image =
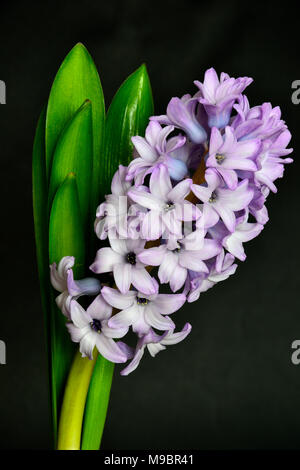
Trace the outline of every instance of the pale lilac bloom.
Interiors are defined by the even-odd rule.
[[[200,91],[194,96],[198,97],[200,103],[203,104],[208,116],[208,123],[210,127],[214,126],[218,128],[224,127],[229,123],[231,111],[234,104],[237,99],[247,86],[254,80],[248,77],[232,78],[227,74],[222,72],[219,80],[218,76],[214,68],[211,68],[205,72],[204,81],[202,84],[199,80],[193,81]]]
[[[181,288],[184,284],[189,270],[208,273],[208,269],[204,261],[216,256],[221,250],[221,245],[213,239],[206,239],[200,240],[197,236],[191,243],[191,237],[194,233],[171,245],[168,243],[164,244],[159,247],[155,247],[144,250],[140,253],[139,258],[146,264],[153,266],[159,266],[158,275],[161,283],[170,283],[171,290],[175,292]],[[202,232],[200,236],[202,239]]]
[[[170,101],[167,107],[167,115],[154,116],[149,119],[160,122],[162,124],[173,125],[185,132],[191,141],[197,144],[200,144],[206,141],[207,137],[207,133],[198,120],[197,112],[198,100],[190,95],[186,93],[181,99],[177,97],[173,97]]]
[[[232,233],[227,230],[224,224],[220,221],[213,227],[208,230],[213,239],[218,240],[227,250],[230,253],[243,262],[247,258],[243,247],[243,243],[249,241],[258,236],[264,227],[262,224],[256,223],[249,223],[248,220],[249,213],[246,210],[244,214],[237,218],[235,231]]]
[[[181,135],[175,136],[168,139],[169,135],[174,131],[174,126],[170,125],[162,128],[158,122],[151,121],[147,127],[145,133],[145,138],[138,136],[132,137],[132,142],[135,148],[135,158],[130,162],[126,178],[129,180],[135,179],[135,186],[143,184],[145,177],[150,173],[159,165],[164,164],[168,169],[170,176],[175,180],[181,180],[187,173],[187,167],[185,163],[182,159],[177,159],[173,154],[176,150],[184,145],[186,141],[185,137]]]
[[[121,311],[112,317],[108,323],[109,327],[114,328],[124,328],[132,326],[134,332],[136,332],[139,336],[148,333],[151,327],[164,331],[169,330],[175,327],[174,322],[167,316],[178,310],[185,302],[186,298],[184,294],[161,294],[157,293],[152,295],[146,295],[137,291],[130,291],[126,294],[121,294],[118,290],[104,286],[101,292],[106,302]]]
[[[145,349],[146,347],[153,358],[159,352],[167,348],[166,346],[177,344],[185,339],[191,331],[192,327],[189,323],[186,323],[183,328],[180,332],[174,333],[174,330],[170,330],[166,332],[162,335],[157,335],[151,328],[148,333],[139,339],[132,361],[121,371],[121,375],[126,376],[135,370],[138,366],[144,354]]]
[[[114,229],[123,237],[127,238],[127,218],[128,202],[127,193],[131,186],[131,183],[125,180],[127,173],[127,168],[121,165],[120,165],[118,170],[115,174],[112,181],[111,188],[112,193],[106,196],[106,201],[98,206],[96,213],[96,218],[94,226],[95,232],[99,239],[103,240],[107,238],[108,231]]]
[[[260,139],[255,139],[238,142],[235,136],[234,131],[230,126],[226,126],[224,135],[215,127],[212,128],[209,148],[209,154],[205,164],[207,168],[211,167],[216,169],[230,189],[236,189],[238,182],[238,176],[235,170],[245,170],[253,172],[257,170],[257,166],[255,160],[261,148],[261,143]]]
[[[262,105],[251,108],[250,107],[247,97],[243,95],[239,97],[238,103],[233,106],[238,113],[237,116],[233,118],[231,125],[235,130],[235,134],[238,140],[241,140],[258,138],[262,140],[268,139],[275,134],[279,133],[287,129],[285,122],[281,118],[281,111],[279,106],[272,108],[271,103],[263,103]]]
[[[269,218],[267,209],[265,205],[266,199],[270,192],[269,188],[266,186],[261,187],[257,187],[254,183],[251,183],[250,186],[254,191],[254,195],[248,207],[249,211],[255,218],[257,222],[264,225],[268,222]]]
[[[192,204],[184,199],[189,194],[192,181],[191,179],[185,179],[172,188],[172,186],[169,174],[164,166],[162,165],[154,169],[150,179],[150,191],[143,190],[139,190],[135,188],[131,189],[128,194],[132,200],[149,210],[141,222],[141,229],[142,237],[147,240],[157,240],[164,234],[175,234],[179,239],[182,235],[182,224],[183,220],[190,221],[197,218],[197,211]]]
[[[69,317],[70,313],[69,309],[71,298],[77,299],[83,295],[88,295],[92,296],[98,294],[100,290],[100,282],[94,278],[86,278],[79,280],[74,280],[72,267],[73,269],[76,259],[72,256],[64,256],[59,263],[57,267],[55,262],[50,265],[50,277],[51,283],[55,290],[61,293],[55,300],[59,308],[66,317]]]
[[[224,249],[221,254],[212,265],[209,274],[201,273],[201,274],[194,272],[189,271],[189,278],[186,284],[185,292],[187,292],[187,301],[190,303],[198,300],[201,293],[205,292],[209,289],[213,287],[217,283],[226,280],[230,276],[235,273],[238,264],[234,264],[235,257],[229,253],[225,254]]]
[[[138,259],[138,254],[144,250],[145,240],[139,239],[135,240],[129,239],[119,239],[114,232],[109,235],[110,247],[100,248],[97,252],[96,258],[90,268],[93,272],[99,274],[113,272],[115,283],[121,293],[126,294],[132,284],[136,289],[145,294],[154,294],[157,290],[157,284],[146,269],[146,265]]]
[[[83,357],[93,358],[93,351],[95,346],[101,355],[111,362],[120,363],[126,362],[128,358],[112,338],[121,338],[127,333],[128,329],[126,327],[111,329],[107,323],[112,313],[112,307],[104,301],[101,295],[98,295],[86,311],[76,300],[72,300],[70,304],[70,315],[71,321],[66,325],[71,336],[72,341],[80,343],[80,351]]]
[[[253,190],[249,188],[247,178],[239,183],[235,190],[226,189],[222,185],[220,177],[214,169],[207,169],[205,175],[207,186],[192,184],[191,188],[196,197],[205,203],[206,217],[216,217],[215,224],[221,218],[229,231],[232,232],[235,230],[236,222],[235,212],[246,208],[253,196]]]
[[[94,292],[90,288],[90,280],[74,281],[72,269],[74,261],[67,258],[58,270],[54,264],[51,268],[53,284],[61,293],[58,301],[63,311],[74,321],[67,323],[74,342],[80,342],[80,351],[90,358],[95,344],[103,356],[115,362],[132,361],[121,373],[125,376],[137,367],[146,347],[153,356],[167,345],[176,343],[188,334],[191,328],[188,323],[180,333],[174,333],[175,325],[169,316],[181,307],[186,300],[193,302],[204,292],[233,274],[237,267],[234,259],[245,260],[244,244],[258,235],[269,218],[265,203],[270,191],[276,192],[275,180],[283,175],[284,164],[293,162],[291,158],[285,158],[293,149],[287,149],[291,136],[281,116],[280,108],[267,103],[251,108],[243,91],[253,79],[246,77],[236,79],[222,73],[219,80],[214,68],[205,72],[204,83],[195,82],[200,91],[195,94],[171,99],[165,116],[152,116],[144,137],[133,136],[134,158],[127,169],[121,165],[112,182],[112,193],[97,210],[96,233],[102,240],[108,237],[110,246],[99,250],[91,269],[100,274],[112,271],[118,289],[103,287],[101,293],[86,311],[74,300],[84,293],[99,293],[99,281],[93,280]],[[121,341],[116,344],[113,340],[124,336],[131,328],[139,338],[135,351]],[[185,179],[197,170],[202,161],[206,167],[204,184],[192,184],[192,179]],[[161,283],[169,283],[172,294],[159,294],[157,275]],[[193,204],[186,199],[192,189],[200,204]],[[146,266],[157,266],[158,270],[150,275]],[[156,244],[145,244],[145,240],[156,240]],[[249,214],[255,218],[256,223],[250,221]],[[160,337],[154,330],[159,330],[163,333]],[[184,293],[173,294],[182,288]]]
[[[286,149],[286,147],[290,141],[291,135],[289,131],[285,130],[279,134],[275,140],[269,140],[265,141],[264,148],[257,160],[258,169],[254,175],[254,180],[256,184],[262,185],[266,185],[272,192],[276,193],[277,189],[274,183],[275,180],[282,177],[284,172],[284,164],[288,164],[293,162],[293,159],[289,158],[282,159],[281,156],[287,155],[292,152],[292,149]]]

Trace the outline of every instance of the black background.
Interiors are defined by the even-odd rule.
[[[300,338],[299,298],[299,165],[298,160],[300,107],[291,102],[291,83],[300,77],[297,41],[299,28],[297,12],[287,1],[278,5],[274,2],[207,1],[161,2],[84,0],[57,2],[1,2],[0,38],[0,77],[7,85],[7,104],[0,107],[1,277],[0,338],[7,343],[7,365],[0,365],[0,448],[46,449],[51,447],[44,338],[36,265],[31,203],[31,151],[36,122],[60,62],[77,41],[83,42],[91,53],[99,70],[107,105],[121,82],[142,63],[146,62],[152,83],[156,114],[162,113],[171,97],[195,91],[193,80],[202,79],[205,69],[212,66],[233,76],[252,76],[255,80],[247,93],[253,106],[267,100],[280,107],[292,133],[295,163],[287,168],[284,179],[278,183],[278,195],[271,195],[268,201],[270,220],[261,235],[247,245],[248,257],[233,277],[203,295],[198,302],[186,306],[175,315],[179,322],[190,321],[194,327],[189,339],[155,358],[145,357],[140,369],[123,379],[116,369],[103,445],[103,449],[227,449],[300,448],[300,368],[291,363],[291,342]]]

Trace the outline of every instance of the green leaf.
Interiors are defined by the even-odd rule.
[[[50,301],[49,260],[48,251],[48,222],[47,205],[48,193],[45,163],[45,135],[46,105],[42,111],[39,119],[36,131],[33,148],[32,173],[33,203],[34,227],[35,231],[36,253],[39,277],[42,308],[44,316],[45,334],[46,350],[49,360],[49,365],[51,360],[50,355],[51,348],[50,339],[50,314],[51,310]],[[49,375],[49,385],[51,381],[51,377]],[[52,400],[51,393],[50,388],[50,400]],[[52,427],[53,425],[53,415],[52,417]]]
[[[104,128],[105,110],[103,93],[101,84],[97,70],[91,56],[82,44],[78,43],[68,54],[58,71],[52,86],[48,103],[46,122],[46,171],[49,178],[52,161],[55,147],[62,131],[70,119],[86,99],[92,101],[93,135],[93,147],[94,151],[93,162],[93,180],[91,188],[91,208],[93,215],[99,202],[99,183],[101,168],[101,164],[102,148],[104,136]]]
[[[127,166],[132,159],[133,145],[131,141],[131,137],[137,135],[144,135],[145,129],[148,123],[149,118],[153,113],[153,100],[150,82],[146,67],[143,63],[138,69],[125,80],[115,95],[108,111],[106,120],[105,157],[102,168],[101,179],[101,193],[103,198],[105,194],[110,193],[110,188],[112,177],[120,164]]]
[[[81,211],[84,227],[86,227],[87,219],[89,213],[90,195],[92,175],[93,157],[92,117],[92,106],[90,101],[87,99],[67,124],[58,141],[55,149],[51,173],[49,192],[49,204],[50,208],[55,193],[68,174],[72,172],[76,175],[76,180]]]
[[[83,276],[85,263],[85,248],[84,231],[83,227],[75,174],[70,173],[58,189],[53,201],[50,215],[49,230],[49,253],[50,263],[56,262],[57,263],[65,256],[75,256],[75,265],[73,269],[75,279]],[[74,354],[75,344],[71,342],[69,334],[65,326],[66,319],[56,305],[52,301],[51,324],[52,383],[52,404],[56,430],[57,416],[67,375],[71,365]]]
[[[48,228],[47,205],[48,194],[46,177],[45,162],[45,130],[46,108],[45,106],[42,111],[38,122],[33,147],[32,174],[33,196],[33,205],[36,251],[39,276],[41,293],[42,304],[45,315],[48,309],[49,289],[48,242]],[[47,326],[48,319],[45,318]]]
[[[102,196],[110,192],[111,180],[119,164],[127,165],[131,161],[133,148],[131,138],[135,135],[144,135],[149,118],[153,113],[153,102],[151,88],[146,66],[142,66],[129,76],[116,93],[109,109],[106,121],[105,138],[105,157],[102,161],[101,186]],[[83,426],[82,449],[98,449],[100,444],[105,421],[114,366],[114,364],[99,356],[95,366],[88,394]]]
[[[99,449],[101,441],[106,418],[114,369],[114,364],[108,361],[100,355],[98,355],[91,381],[90,383],[88,397],[85,410],[84,424],[82,438],[81,450],[95,450]]]

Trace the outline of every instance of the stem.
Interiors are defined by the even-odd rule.
[[[194,184],[203,184],[205,181],[205,173],[206,167],[204,158],[208,151],[206,149],[201,159],[201,161],[192,178]],[[189,201],[195,204],[199,201],[195,195],[194,196],[192,190],[186,198]]]
[[[60,417],[58,433],[58,450],[80,450],[82,424],[86,400],[87,395],[91,378],[98,354],[94,350],[93,360],[86,358],[82,358],[79,350],[76,354],[70,370],[65,390]]]

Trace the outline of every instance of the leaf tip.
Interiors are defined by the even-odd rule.
[[[73,50],[80,50],[87,51],[87,49],[85,45],[81,42],[78,42],[78,44],[77,42],[73,48]]]

